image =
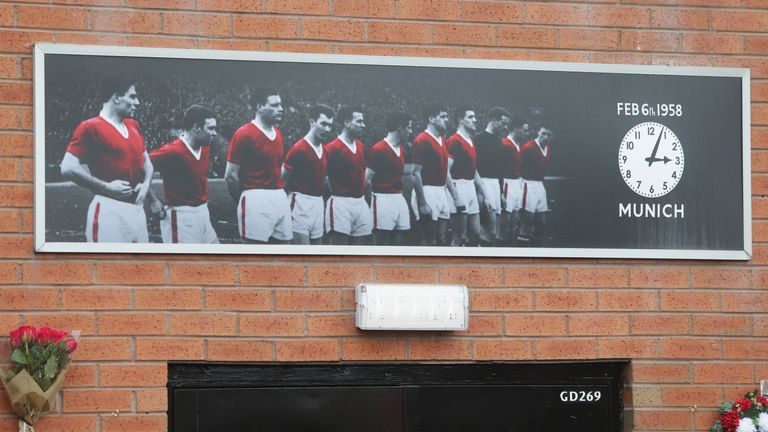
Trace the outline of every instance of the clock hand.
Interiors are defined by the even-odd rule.
[[[652,152],[650,156],[649,157],[645,159],[648,163],[649,168],[653,163],[658,161],[662,161],[662,159],[660,159],[656,158],[656,156],[663,133],[664,128],[659,132],[659,136],[656,142]]]
[[[666,164],[671,161],[671,159],[665,156],[663,159],[664,164]]]

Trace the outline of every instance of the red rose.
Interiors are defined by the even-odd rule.
[[[768,406],[768,398],[767,398],[763,396],[757,396],[756,398],[757,402],[758,402],[764,407]]]
[[[735,432],[739,424],[740,418],[738,413],[735,409],[721,415],[720,418],[722,427],[725,432]]]
[[[72,338],[68,338],[65,342],[65,345],[68,352],[71,353],[76,350],[78,345],[76,340]]]
[[[38,330],[38,339],[41,343],[46,344],[54,342],[53,336],[52,333],[53,330],[48,327],[42,327],[42,328]]]
[[[752,401],[746,398],[742,398],[736,401],[736,405],[740,408],[741,412],[746,412],[752,405]]]
[[[36,328],[32,326],[21,326],[9,334],[12,347],[17,348],[23,343],[27,343],[34,342],[38,340],[38,333]]]

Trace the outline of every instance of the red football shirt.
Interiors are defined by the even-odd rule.
[[[288,151],[283,166],[286,170],[292,174],[286,187],[288,190],[312,196],[322,196],[323,190],[323,183],[326,173],[327,164],[326,153],[324,150],[319,157],[309,142],[303,138],[296,142]]]
[[[125,119],[124,123],[128,132],[127,139],[114,126],[101,116],[97,116],[84,121],[77,126],[66,151],[79,158],[81,163],[87,164],[92,176],[109,183],[114,180],[124,180],[134,186],[144,181],[144,154],[146,150],[144,139],[136,122],[132,119]]]
[[[365,171],[366,165],[363,145],[359,140],[355,140],[355,153],[353,153],[346,144],[342,141],[340,137],[325,145],[327,164],[327,173],[334,195],[341,196],[358,198],[363,196],[365,191]]]
[[[453,164],[451,170],[451,175],[454,180],[462,179],[463,180],[474,180],[476,169],[476,148],[472,145],[459,134],[457,132],[448,139],[447,146],[448,151],[453,160]]]
[[[279,129],[275,127],[275,139],[269,139],[260,128],[251,122],[242,126],[234,133],[229,148],[228,161],[240,166],[239,181],[241,190],[254,189],[278,189],[283,187],[281,176],[281,169],[283,162],[283,136]]]
[[[149,155],[156,170],[161,172],[164,182],[165,200],[168,205],[175,206],[196,206],[208,202],[208,181],[207,177],[210,158],[210,149],[207,145],[200,148],[200,159],[196,159],[184,142],[180,138],[156,150],[152,151]]]
[[[402,180],[405,160],[403,147],[399,147],[399,155],[395,154],[394,150],[385,140],[381,140],[372,146],[369,150],[367,160],[368,167],[375,172],[372,183],[373,191],[377,193],[402,193],[403,189],[403,184]]]
[[[500,153],[500,164],[503,178],[512,179],[516,179],[520,177],[521,173],[520,171],[521,167],[521,155],[520,153],[521,149],[510,139],[506,137],[502,141],[502,149]]]
[[[524,179],[529,180],[543,181],[546,175],[548,169],[550,154],[548,145],[543,151],[536,142],[534,139],[521,147],[521,174]]]
[[[438,142],[428,131],[422,131],[415,139],[413,145],[413,163],[422,166],[421,175],[423,185],[436,186],[445,186],[447,178],[448,156],[446,146]]]

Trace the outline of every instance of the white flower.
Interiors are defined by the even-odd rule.
[[[768,432],[768,414],[766,413],[760,413],[758,417],[758,424],[760,432]]]
[[[757,430],[752,419],[748,418],[743,418],[741,419],[740,420],[739,425],[736,431],[737,432],[757,432]]]

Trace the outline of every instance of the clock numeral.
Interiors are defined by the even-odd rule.
[[[664,191],[666,191],[668,189],[668,185],[667,182],[663,182],[663,185],[662,186]]]
[[[624,155],[622,157],[622,162],[625,163],[627,162],[627,157],[628,156]]]
[[[626,143],[626,145],[628,150],[632,150],[634,147],[634,143],[630,141]]]
[[[649,189],[649,193],[654,193],[654,189],[653,184]]]
[[[641,186],[642,182],[638,180],[637,183],[637,188],[639,189]]]
[[[662,137],[665,139],[667,138],[666,129],[664,129],[662,133]]]
[[[675,171],[674,170],[671,177],[677,179],[677,172]]]
[[[627,170],[625,174],[625,177],[628,179],[632,177],[631,174],[631,170]]]
[[[675,151],[677,150],[678,143],[676,141],[674,144],[673,142],[672,150]]]
[[[639,129],[638,131],[637,129],[634,134],[635,139],[639,139],[641,138],[640,133]]]
[[[679,157],[675,157],[675,165],[680,165],[680,157],[678,156]]]
[[[648,135],[655,135],[655,128],[651,126],[649,126],[648,129]]]

